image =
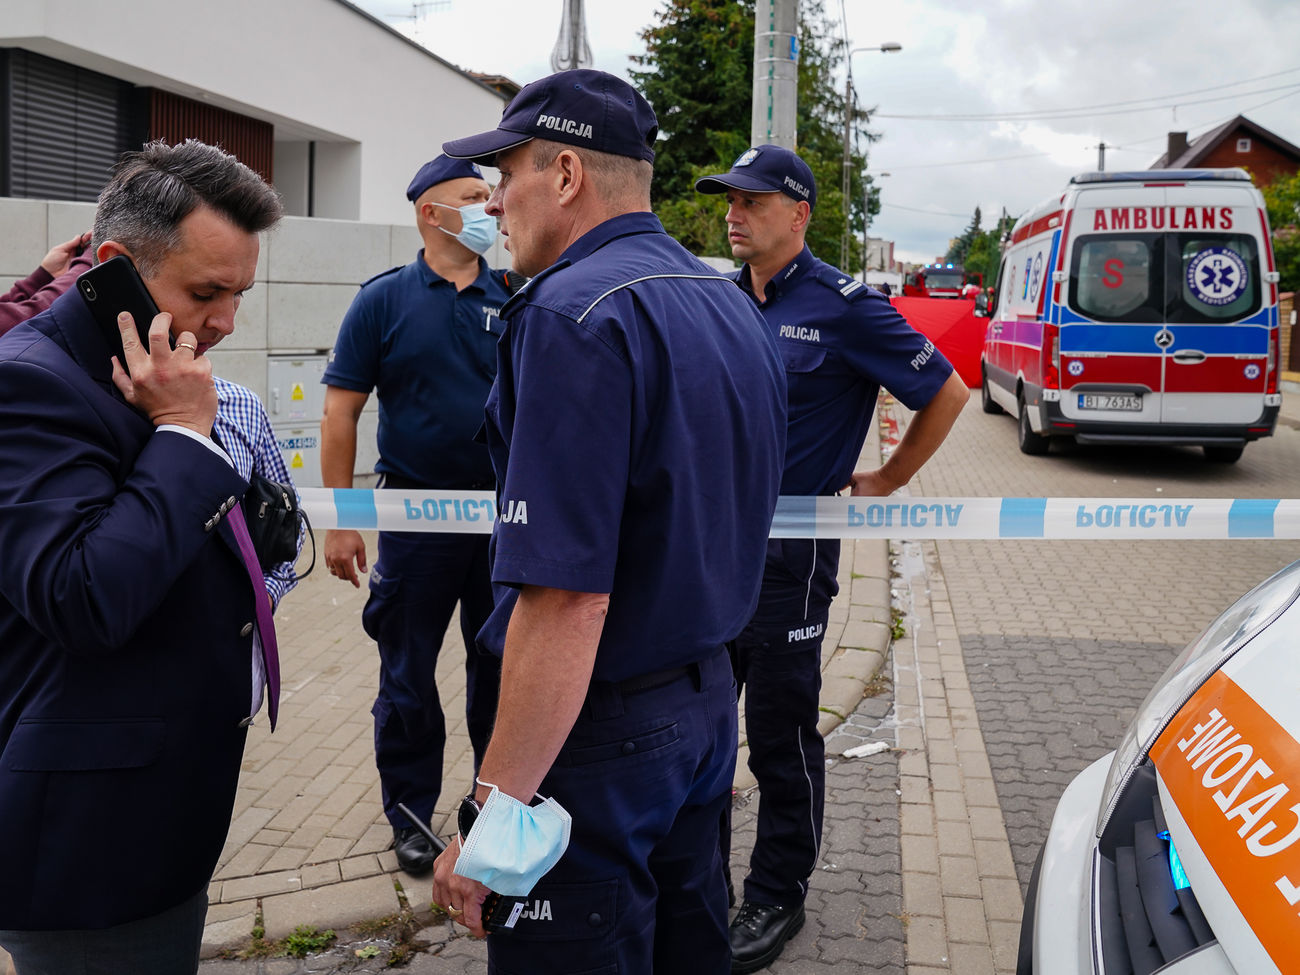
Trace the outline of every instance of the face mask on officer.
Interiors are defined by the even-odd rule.
[[[442,227],[439,228],[475,253],[481,255],[486,253],[491,247],[498,233],[497,219],[485,213],[486,203],[481,203],[457,207],[439,203],[432,203],[436,206],[456,210],[462,215],[462,230],[458,233],[454,233]]]

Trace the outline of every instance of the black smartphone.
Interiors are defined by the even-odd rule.
[[[133,318],[141,341],[147,350],[149,343],[149,329],[159,310],[130,258],[124,255],[119,255],[89,269],[77,279],[76,286],[88,309],[101,329],[112,353],[127,368],[117,318],[122,311],[129,312]],[[170,343],[174,348],[174,337],[169,336]]]

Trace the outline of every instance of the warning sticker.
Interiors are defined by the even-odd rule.
[[[1187,266],[1186,279],[1187,286],[1192,295],[1203,304],[1218,307],[1230,304],[1245,293],[1249,281],[1248,268],[1245,261],[1237,252],[1225,247],[1210,247],[1199,252],[1191,258]]]
[[[1300,786],[1300,745],[1234,681],[1217,670],[1191,698],[1157,740],[1150,754],[1162,779],[1213,868],[1256,936],[1283,973],[1300,972],[1294,948],[1300,909],[1300,806],[1295,799]]]

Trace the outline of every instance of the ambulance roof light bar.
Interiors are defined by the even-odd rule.
[[[1081,173],[1071,178],[1070,183],[1074,184],[1116,182],[1149,182],[1153,180],[1165,181],[1212,180],[1221,180],[1250,181],[1250,175],[1240,167],[1216,169],[1178,169]]]

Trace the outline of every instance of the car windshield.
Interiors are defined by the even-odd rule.
[[[926,272],[926,286],[931,289],[959,289],[962,283],[962,272],[955,270],[948,270],[931,270]]]
[[[1215,323],[1237,321],[1254,313],[1261,307],[1262,293],[1258,248],[1255,239],[1249,235],[1193,233],[1138,233],[1081,236],[1073,249],[1068,298],[1071,308],[1096,321],[1119,322]]]

